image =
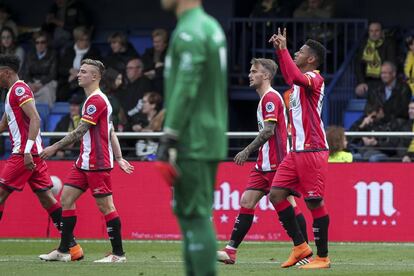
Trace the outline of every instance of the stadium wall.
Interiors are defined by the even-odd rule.
[[[330,237],[332,241],[351,241],[414,242],[414,214],[411,203],[414,193],[411,185],[414,177],[414,164],[380,163],[372,164],[362,163],[352,164],[330,164],[326,192],[326,201],[331,217]],[[171,194],[170,190],[160,177],[154,167],[153,163],[135,162],[135,171],[133,175],[123,174],[118,168],[114,169],[112,176],[115,203],[122,219],[123,235],[124,239],[180,239],[179,230],[170,208]],[[58,233],[53,227],[46,213],[40,205],[28,186],[24,191],[14,193],[7,202],[0,229],[0,238],[35,238],[58,237]],[[228,240],[240,204],[240,197],[253,163],[240,167],[230,163],[222,163],[219,169],[215,193],[213,221],[216,225],[219,240]],[[106,238],[105,220],[98,211],[89,192],[77,202],[78,221],[75,233],[78,238]],[[247,238],[248,240],[269,241],[288,240],[287,236],[277,220],[277,216],[268,200],[262,199],[256,212],[255,222]],[[48,165],[55,186],[59,187],[65,180],[66,174],[73,162],[65,161],[49,161]],[[303,201],[299,199],[299,203],[308,221],[309,233],[311,233],[311,216],[305,209]],[[0,168],[4,165],[4,161],[0,161]]]

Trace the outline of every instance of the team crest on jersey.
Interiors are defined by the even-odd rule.
[[[271,112],[275,110],[275,107],[273,103],[271,102],[267,102],[265,105],[266,110],[267,112]]]
[[[22,96],[25,92],[25,88],[23,87],[17,87],[15,90],[15,94],[18,96]]]
[[[89,115],[90,115],[94,114],[97,110],[97,109],[95,105],[88,105],[86,109],[86,113]]]

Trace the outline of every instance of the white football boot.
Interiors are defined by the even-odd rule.
[[[57,250],[54,250],[47,254],[38,255],[41,260],[48,261],[56,261],[69,262],[71,261],[71,257],[70,253],[62,253]]]

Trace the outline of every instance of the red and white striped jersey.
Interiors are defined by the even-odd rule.
[[[318,71],[312,71],[304,73],[309,83],[307,87],[297,85],[293,85],[293,92],[291,93],[289,102],[290,106],[290,117],[292,137],[292,151],[314,151],[327,150],[329,147],[326,139],[326,135],[324,129],[324,125],[321,118],[321,113],[323,105],[323,101],[325,90],[324,80]]]
[[[86,100],[82,109],[82,120],[92,125],[82,138],[80,148],[80,154],[76,162],[76,167],[83,170],[105,170],[113,168],[113,152],[110,137],[110,133],[112,126],[111,116],[112,112],[112,107],[107,97],[99,90],[95,90]]]
[[[8,125],[10,138],[12,146],[12,154],[23,154],[28,137],[30,120],[23,111],[22,106],[26,103],[33,100],[34,102],[34,96],[29,86],[25,82],[18,80],[10,88],[6,96],[5,103],[5,113]],[[33,146],[31,152],[34,155],[39,154],[43,150],[41,136],[40,137],[40,129]]]
[[[259,148],[259,152],[255,168],[261,171],[275,171],[287,153],[288,149],[287,126],[287,119],[285,115],[286,110],[283,99],[278,92],[272,88],[263,95],[259,102],[257,112],[257,116],[259,131],[263,130],[265,121],[277,121],[274,135],[264,144]]]

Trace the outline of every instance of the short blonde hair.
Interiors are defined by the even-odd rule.
[[[168,32],[164,29],[158,28],[160,29],[157,29],[153,30],[152,34],[152,38],[159,36],[162,38],[165,43],[168,41]]]
[[[105,67],[103,63],[102,62],[98,60],[88,59],[84,59],[83,61],[82,59],[81,65],[88,64],[86,65],[91,65],[97,68],[102,77],[105,71]]]
[[[269,73],[271,77],[269,78],[272,80],[276,74],[278,69],[278,67],[276,63],[273,60],[264,58],[252,58],[251,63],[251,65],[262,65],[265,70]]]
[[[75,41],[76,41],[80,40],[85,34],[89,40],[91,36],[91,32],[90,29],[85,26],[77,26],[73,31],[73,36]]]

